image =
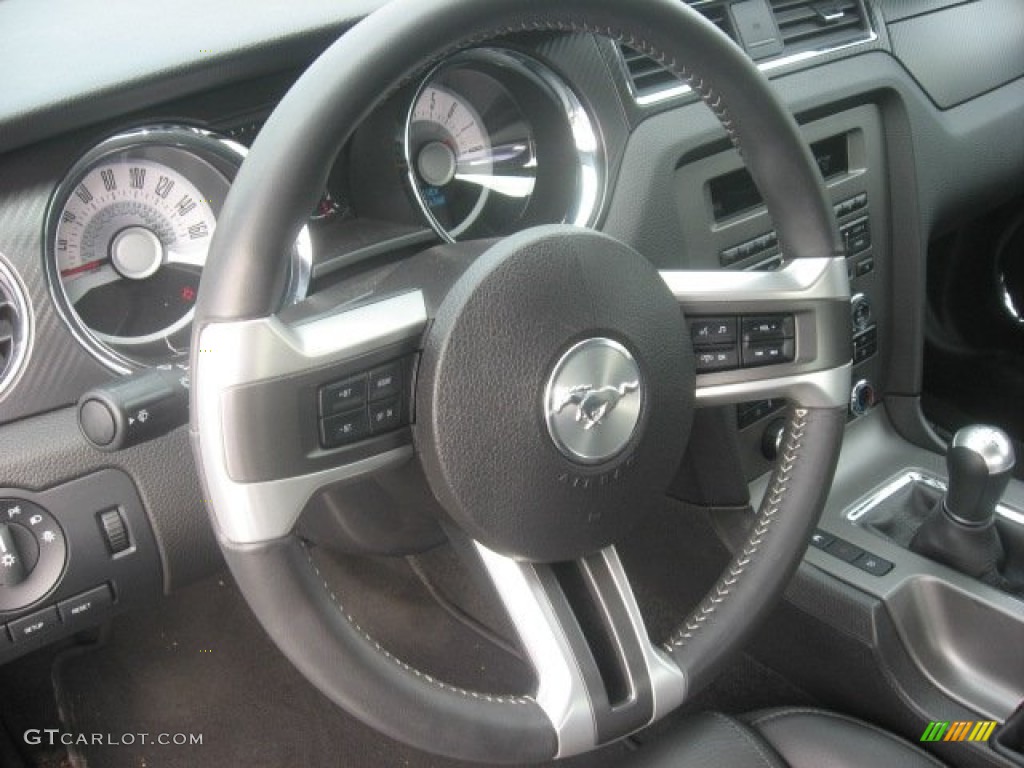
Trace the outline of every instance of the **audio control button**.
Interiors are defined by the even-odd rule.
[[[742,334],[744,342],[754,342],[794,338],[794,315],[772,315],[770,316],[763,316],[743,317],[742,322]]]
[[[736,319],[732,317],[723,317],[703,318],[697,317],[689,321],[692,340],[695,346],[704,346],[736,343]]]
[[[728,347],[699,349],[695,351],[696,363],[696,370],[701,373],[732,369],[739,367],[739,358],[737,349],[734,345]]]

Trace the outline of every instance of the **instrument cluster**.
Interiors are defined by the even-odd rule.
[[[499,237],[539,224],[563,222],[592,227],[600,211],[605,187],[604,155],[599,132],[576,92],[546,64],[517,50],[491,47],[466,50],[444,60],[414,86],[401,91],[358,128],[338,158],[323,197],[294,246],[286,303],[303,299],[312,279],[363,259],[349,257],[354,250],[377,256],[399,241],[419,245]],[[99,360],[120,374],[152,366],[186,363],[195,301],[217,219],[233,179],[263,119],[219,133],[183,124],[156,124],[119,133],[94,146],[80,158],[54,192],[47,215],[45,264],[50,290],[59,311],[79,341]]]

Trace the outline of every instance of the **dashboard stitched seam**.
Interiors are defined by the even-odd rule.
[[[782,455],[754,527],[740,554],[733,559],[726,574],[722,576],[697,609],[688,616],[682,627],[675,632],[663,646],[668,652],[685,647],[699,632],[732,593],[749,566],[757,556],[766,537],[770,531],[786,496],[794,467],[801,454],[808,410],[798,408],[793,410],[787,432]]]
[[[499,704],[525,704],[536,703],[532,697],[520,697],[493,695],[470,690],[445,683],[419,670],[394,656],[366,631],[360,625],[343,607],[313,559],[310,547],[304,543],[300,543],[304,550],[307,560],[320,581],[322,587],[339,612],[354,629],[385,658],[404,670],[446,692],[455,693],[467,698]]]

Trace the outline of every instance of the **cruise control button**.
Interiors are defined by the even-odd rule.
[[[113,597],[108,585],[102,585],[70,599],[58,603],[58,611],[61,619],[65,624],[84,623],[91,621],[92,617],[103,609],[113,604]]]
[[[691,335],[694,345],[703,346],[725,344],[733,344],[736,340],[736,319],[732,317],[718,317],[714,318],[697,318],[690,320]]]
[[[365,376],[358,376],[324,386],[320,390],[319,400],[320,416],[329,417],[360,406],[366,402],[367,381]]]
[[[370,428],[373,433],[377,433],[389,431],[401,426],[402,422],[401,398],[393,398],[380,402],[371,404],[369,408],[369,414]]]
[[[25,641],[48,633],[59,627],[60,623],[57,608],[52,606],[9,623],[8,628],[15,643]]]
[[[369,425],[366,408],[360,408],[321,421],[321,446],[327,449],[334,448],[360,440],[369,434]]]
[[[396,395],[401,392],[401,372],[398,362],[378,368],[370,372],[368,386],[368,398],[371,402]]]

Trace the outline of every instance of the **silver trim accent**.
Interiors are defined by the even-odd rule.
[[[1007,434],[1001,429],[986,425],[974,425],[961,428],[955,434],[951,443],[951,448],[962,447],[971,450],[983,459],[990,475],[1006,472],[1013,468],[1015,464],[1015,456],[1012,444]]]
[[[597,464],[610,460],[622,452],[635,434],[643,407],[645,395],[640,369],[631,353],[622,345],[608,338],[598,337],[578,342],[565,352],[553,368],[543,394],[542,409],[549,435],[559,450],[570,460],[586,464]],[[574,404],[576,408],[575,416],[563,412]],[[596,404],[597,413],[590,412]],[[625,400],[623,408],[617,407]]]
[[[548,717],[558,737],[558,757],[565,757],[589,751],[597,745],[597,735],[592,706],[583,677],[562,626],[533,565],[502,556],[475,541],[476,549],[515,627],[537,676],[538,686],[535,699]],[[628,614],[635,641],[640,645],[653,693],[653,714],[648,724],[671,712],[684,701],[687,687],[684,674],[668,655],[651,644],[632,590],[615,548],[606,548],[599,553],[611,573],[617,594]]]
[[[0,291],[7,293],[7,299],[14,307],[19,322],[12,330],[12,351],[6,367],[0,373],[0,402],[4,399],[15,387],[25,369],[25,365],[31,354],[35,338],[35,320],[28,292],[17,271],[5,256],[0,252]]]
[[[91,355],[106,367],[122,375],[146,366],[142,362],[119,352],[110,345],[111,338],[88,328],[71,305],[64,289],[57,266],[54,239],[61,211],[83,176],[106,159],[124,151],[167,148],[190,154],[211,167],[225,179],[228,189],[248,151],[246,147],[228,137],[190,126],[174,124],[155,124],[134,129],[111,136],[88,150],[67,173],[56,188],[48,204],[45,222],[44,262],[47,285],[58,314],[80,345]],[[307,295],[312,272],[312,241],[307,227],[302,227],[293,249],[289,282],[282,304],[296,303]],[[192,321],[194,308],[169,330],[137,341],[145,343],[178,331]],[[154,366],[175,360],[154,361]],[[168,348],[172,356],[179,351]]]
[[[605,561],[616,587],[619,597],[629,616],[635,639],[641,648],[647,673],[650,679],[653,698],[653,713],[649,723],[653,723],[680,706],[686,698],[688,685],[684,673],[668,654],[651,643],[633,591],[617,551],[613,546],[600,551],[601,558]]]
[[[911,483],[920,483],[928,486],[944,494],[948,487],[948,482],[939,476],[925,470],[913,469],[899,474],[886,482],[883,486],[852,506],[846,514],[846,520],[855,524],[879,505]],[[1015,508],[999,502],[995,508],[997,514],[1014,523],[1024,525],[1024,511]]]
[[[514,50],[498,48],[476,48],[461,52],[443,61],[432,69],[421,82],[410,101],[404,125],[402,149],[408,172],[407,176],[414,198],[429,225],[447,242],[454,242],[455,238],[437,221],[419,192],[415,168],[410,152],[410,136],[413,110],[421,94],[433,81],[440,71],[464,60],[471,61],[475,58],[497,62],[502,66],[540,80],[561,107],[573,138],[579,169],[577,181],[577,193],[570,210],[565,211],[561,221],[585,227],[593,226],[599,216],[607,192],[605,174],[605,151],[600,135],[583,104],[567,83],[540,61]]]
[[[209,324],[200,331],[197,357],[192,363],[196,427],[213,519],[222,538],[234,544],[253,544],[281,538],[291,530],[303,506],[318,488],[403,463],[413,456],[412,447],[406,446],[353,463],[304,475],[257,483],[240,483],[230,476],[225,455],[229,445],[230,425],[223,422],[222,393],[232,387],[280,377],[354,358],[369,351],[423,333],[427,320],[426,304],[419,290],[291,326],[274,316],[252,320]]]
[[[875,403],[871,403],[865,408],[860,405],[860,395],[867,387],[873,390],[873,386],[869,380],[865,379],[860,379],[855,383],[851,389],[849,399],[849,411],[853,416],[858,417],[863,416]]]
[[[839,45],[810,50],[782,56],[756,65],[762,72],[768,73],[774,70],[809,61],[816,58],[876,42],[879,38],[871,24],[870,15],[865,7],[865,20],[868,34],[864,38]],[[630,95],[639,106],[649,106],[693,92],[692,86],[684,83],[642,96],[638,95],[621,50],[616,46]]]
[[[762,302],[769,304],[804,301],[849,300],[849,287],[845,257],[819,257],[813,258],[792,259],[780,269],[772,271],[741,271],[721,270],[713,271],[665,270],[660,272],[662,278],[684,309],[699,308],[703,304]],[[765,312],[779,311],[779,307],[766,306]]]
[[[475,546],[536,672],[538,684],[535,699],[548,718],[557,735],[558,747],[557,758],[589,751],[597,744],[596,724],[583,676],[561,624],[536,571],[531,564],[516,561],[497,554],[476,541]]]
[[[823,408],[844,407],[848,401],[852,364],[848,363],[838,367],[811,372],[749,380],[728,384],[701,386],[699,375],[696,397],[698,406],[730,404],[762,399],[787,398],[811,408]],[[752,368],[748,370],[755,375],[768,369]]]

